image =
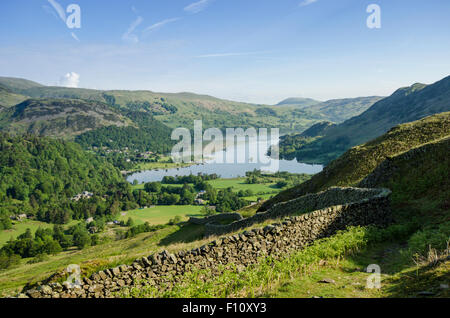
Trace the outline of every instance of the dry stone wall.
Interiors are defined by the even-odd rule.
[[[243,218],[241,214],[237,213],[221,213],[219,214],[210,216],[202,218],[190,217],[189,222],[190,223],[199,225],[203,225],[211,223],[216,224],[214,223],[219,223],[224,221],[228,222],[231,221],[242,220]]]
[[[44,298],[97,298],[112,297],[124,287],[140,287],[147,285],[169,289],[177,283],[182,275],[194,268],[211,270],[214,275],[219,275],[223,268],[232,265],[239,270],[256,263],[263,257],[270,256],[276,259],[281,258],[310,244],[317,239],[330,236],[340,230],[344,230],[348,226],[363,226],[372,224],[382,226],[387,225],[391,218],[389,198],[391,192],[386,189],[367,189],[363,191],[357,191],[353,189],[343,189],[354,202],[331,206],[298,216],[292,216],[279,223],[233,235],[225,236],[193,250],[183,251],[173,254],[166,251],[136,260],[132,265],[124,265],[95,273],[88,278],[83,278],[81,285],[75,288],[70,288],[69,284],[52,283],[43,285],[25,292],[21,297]],[[271,216],[283,215],[285,209],[302,209],[300,202],[309,203],[313,196],[282,206],[275,206]],[[327,198],[332,202],[339,197],[329,195],[339,190],[334,189],[320,197]],[[313,208],[317,205],[312,204],[307,206]],[[319,206],[323,203],[316,202]]]
[[[277,204],[267,211],[259,213],[249,218],[239,220],[227,225],[222,225],[215,223],[213,219],[206,223],[205,228],[205,236],[218,235],[222,235],[228,233],[234,232],[265,221],[271,219],[275,219],[291,215],[295,213],[304,213],[322,209],[326,207],[347,204],[364,200],[372,199],[378,196],[385,196],[386,189],[367,189],[346,187],[348,188],[333,187],[320,193],[310,194],[285,202]]]

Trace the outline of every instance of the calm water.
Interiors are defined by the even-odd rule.
[[[207,174],[211,174],[215,173],[222,177],[227,179],[245,176],[246,172],[256,169],[268,172],[286,171],[292,173],[303,173],[314,174],[319,172],[323,169],[323,165],[313,165],[296,162],[298,160],[279,160],[271,158],[266,155],[268,148],[275,143],[275,141],[251,143],[241,141],[236,144],[234,150],[230,148],[214,153],[212,157],[203,164],[193,165],[189,167],[181,168],[154,170],[143,171],[128,176],[127,179],[130,183],[137,179],[138,183],[161,181],[164,176],[183,176],[192,174],[197,175],[198,173]],[[235,162],[244,162],[242,163],[217,163],[224,162],[227,157],[233,156],[234,153]],[[250,152],[250,147],[255,150],[258,149],[259,156],[260,160],[255,160],[250,154],[254,154],[257,152]]]

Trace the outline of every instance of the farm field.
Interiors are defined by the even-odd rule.
[[[232,187],[234,191],[247,190],[252,190],[255,194],[272,193],[277,193],[281,190],[275,187],[275,183],[255,184],[246,184],[245,182],[246,178],[237,178],[233,179],[220,179],[208,181],[214,188],[219,189],[224,189]]]
[[[25,220],[21,221],[13,221],[13,229],[0,231],[0,247],[4,245],[7,241],[11,239],[11,237],[14,239],[25,232],[29,228],[34,236],[34,234],[38,228],[53,228],[53,224],[32,220]],[[65,225],[66,228],[76,224],[79,221],[72,221]]]
[[[200,212],[203,206],[155,206],[155,207],[144,209],[138,209],[129,211],[123,214],[119,219],[120,220],[127,221],[131,217],[137,226],[138,225],[147,222],[152,225],[167,224],[171,218],[172,219],[177,216],[181,217],[183,221],[187,221],[190,216],[201,216]]]

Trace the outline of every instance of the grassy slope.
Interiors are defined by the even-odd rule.
[[[20,78],[6,77],[0,77],[0,85],[1,85],[8,89],[12,91],[18,91],[23,90],[30,89],[34,87],[43,87],[43,85],[39,84],[39,83],[24,79]]]
[[[450,261],[448,257],[437,263],[429,263],[429,244],[439,250],[445,249],[450,236],[450,188],[448,151],[450,144],[450,137],[421,146],[422,151],[410,151],[407,155],[394,157],[390,160],[393,168],[386,179],[375,186],[389,187],[393,190],[392,201],[393,213],[398,224],[412,224],[416,230],[405,236],[389,241],[382,242],[348,255],[343,259],[331,261],[321,266],[317,264],[305,275],[295,274],[291,279],[286,279],[274,289],[269,291],[265,296],[274,297],[310,297],[314,296],[331,297],[418,297],[422,291],[432,293],[434,297],[450,297],[450,289],[441,286],[450,284]],[[379,264],[382,271],[382,288],[378,290],[364,288],[369,274],[360,271],[370,264]],[[329,278],[335,280],[336,284],[321,284],[320,279]],[[441,237],[440,242],[435,239]]]
[[[14,106],[15,105],[22,102],[27,99],[27,97],[22,95],[11,92],[10,90],[0,84],[0,104],[6,107]],[[1,111],[1,106],[0,109]]]
[[[178,250],[182,248],[189,248],[196,244],[201,243],[201,240],[197,242],[201,235],[202,227],[190,226],[181,228],[178,226],[172,226],[153,233],[144,233],[130,239],[114,241],[80,250],[73,250],[64,252],[54,256],[50,256],[48,260],[34,264],[26,264],[29,259],[23,259],[20,265],[12,269],[0,271],[0,296],[5,295],[9,295],[20,290],[26,283],[34,283],[47,278],[52,274],[64,270],[69,264],[80,264],[83,274],[88,274],[98,270],[120,264],[130,263],[135,259],[139,257],[147,256],[154,252],[160,251],[164,249],[173,250]]]
[[[418,121],[397,126],[384,135],[360,146],[354,147],[337,159],[332,162],[321,172],[315,175],[308,181],[296,187],[282,192],[277,196],[263,205],[263,209],[266,209],[275,203],[285,201],[309,193],[321,191],[331,186],[350,186],[355,185],[375,169],[377,165],[387,158],[421,145],[421,144],[435,140],[449,135],[450,129],[450,111],[425,118]]]
[[[356,145],[359,145],[385,133],[392,127],[399,124],[414,121],[441,112],[450,111],[450,76],[431,85],[415,84],[410,87],[400,89],[390,96],[376,103],[370,108],[359,116],[354,117],[335,127],[329,130],[325,136],[306,145],[297,150],[296,155],[299,160],[305,162],[327,163],[338,157],[348,149]]]
[[[134,221],[136,225],[142,224],[146,222],[150,223],[152,225],[164,224],[168,223],[170,219],[172,219],[177,216],[181,217],[183,221],[187,221],[189,217],[193,216],[198,217],[203,216],[199,213],[203,206],[156,206],[156,207],[144,209],[138,209],[126,212],[126,214],[122,215],[119,220],[127,221],[131,217]]]
[[[247,190],[252,190],[256,194],[260,194],[275,193],[279,191],[279,189],[275,187],[275,183],[253,184],[249,184],[245,183],[246,178],[236,178],[234,179],[220,179],[209,181],[212,186],[217,189],[224,189],[232,187],[234,191]]]

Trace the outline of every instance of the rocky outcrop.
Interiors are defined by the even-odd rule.
[[[330,236],[350,226],[364,226],[372,224],[382,226],[387,225],[391,218],[389,198],[391,192],[386,189],[342,189],[354,202],[322,208],[312,212],[287,218],[282,222],[220,238],[198,248],[173,254],[166,251],[136,260],[133,264],[120,266],[95,273],[82,279],[82,283],[78,286],[72,287],[67,283],[63,284],[55,283],[40,286],[20,295],[35,298],[95,298],[112,297],[123,288],[144,286],[148,285],[169,289],[175,285],[183,274],[194,269],[209,269],[214,275],[218,275],[228,266],[232,265],[239,270],[258,262],[264,257],[269,256],[278,259],[303,248],[317,239]],[[313,202],[314,195],[299,201],[294,200],[288,205],[279,204],[273,208],[272,216],[282,215],[288,207],[293,210],[301,207],[299,202]],[[322,198],[329,198],[328,204],[333,201],[331,193],[336,193],[335,200],[339,198],[338,189],[331,189],[328,194],[322,194]],[[306,207],[311,208],[322,203],[317,202]]]

